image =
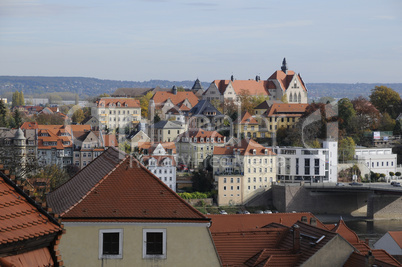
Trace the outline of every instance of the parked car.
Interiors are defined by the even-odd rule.
[[[227,215],[227,212],[225,210],[221,210],[220,212],[219,210],[219,214],[222,214]]]
[[[244,210],[244,214],[250,214],[250,212],[246,210],[245,212]]]
[[[395,187],[401,187],[401,184],[398,182],[396,182],[392,185]]]
[[[270,210],[266,210],[262,213],[267,214],[272,214],[272,211]]]
[[[336,186],[345,186],[345,184],[343,183],[336,183]]]
[[[262,214],[265,213],[261,210],[258,210],[254,213],[257,214]]]
[[[364,184],[356,182],[355,181],[350,183],[349,184],[349,185],[354,186],[361,186]]]

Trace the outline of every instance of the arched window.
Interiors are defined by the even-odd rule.
[[[298,102],[301,103],[301,96],[300,91],[298,97]]]
[[[292,99],[292,93],[290,93],[289,99],[289,103],[290,102],[294,101]]]

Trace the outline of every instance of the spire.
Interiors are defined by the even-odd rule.
[[[286,58],[284,58],[282,64],[281,70],[286,74],[288,69],[287,67]]]
[[[175,95],[177,95],[177,87],[174,85],[172,89],[172,93]]]

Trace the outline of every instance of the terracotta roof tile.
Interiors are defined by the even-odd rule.
[[[266,90],[268,85],[268,82],[264,80],[257,81],[255,80],[233,80],[235,81],[227,80],[215,80],[212,82],[216,85],[222,95],[224,93],[229,83],[232,83],[233,88],[236,94],[238,95],[245,91],[249,94],[252,95],[269,95],[268,91]]]
[[[268,117],[273,116],[301,116],[305,113],[307,108],[310,105],[306,104],[299,104],[279,103],[274,103],[268,111],[266,112]]]
[[[165,103],[169,98],[173,104],[174,105],[180,106],[180,110],[188,110],[183,108],[182,102],[186,100],[187,99],[190,103],[193,108],[198,102],[199,101],[197,96],[192,92],[188,91],[181,92],[177,92],[177,94],[176,95],[171,92],[166,92],[160,91],[155,93],[155,94],[152,98],[154,101],[156,105]],[[189,108],[191,107],[186,107]]]
[[[220,143],[225,143],[225,137],[217,132],[215,131],[207,131],[202,129],[198,129],[196,130],[190,130],[183,133],[179,135],[176,139],[178,142],[182,141],[181,137],[193,138],[192,142],[195,143],[202,143],[200,138],[203,138],[203,142],[207,144],[206,138],[214,138],[214,143],[219,143],[219,138],[221,139]],[[196,140],[193,139],[196,138]]]
[[[121,153],[113,148],[109,148],[72,178],[63,185],[48,195],[48,203],[54,210],[59,211],[63,219],[77,220],[86,219],[128,219],[132,221],[141,220],[174,220],[179,221],[186,220],[204,222],[208,223],[209,219],[192,207],[136,160],[127,156],[120,157]]]
[[[285,91],[289,86],[289,85],[295,74],[295,72],[290,70],[285,73],[281,70],[278,70],[272,74],[268,79],[268,88],[271,89],[276,89],[276,84],[272,81],[277,81],[280,85],[282,90]],[[304,91],[307,91],[303,80],[300,75],[296,75],[301,84]]]
[[[102,98],[98,100],[97,99],[96,103],[98,107],[102,105],[105,107],[122,108],[140,108],[140,104],[139,100],[131,98]]]
[[[353,252],[343,266],[346,267],[366,266],[367,260],[367,252],[366,254],[362,254],[357,252]],[[375,256],[374,265],[378,266],[387,267],[396,266],[400,266],[402,265],[398,262],[391,263],[382,261],[383,260],[377,259]]]
[[[4,257],[0,258],[0,266],[9,267],[15,267],[38,266],[55,266],[52,256],[48,248],[46,247],[47,248],[42,248],[27,252],[20,254]]]
[[[314,218],[318,226],[317,227],[328,230],[325,225],[321,222],[311,213],[306,212],[304,213],[283,213],[261,214],[239,214],[217,215],[208,215],[208,217],[212,219],[212,225],[209,230],[213,233],[222,232],[232,232],[239,231],[252,230],[263,227],[269,224],[273,223],[277,223],[289,227],[296,223],[297,221],[302,219],[303,215],[309,221]]]
[[[0,245],[0,254],[4,253],[4,249],[14,246],[23,247],[21,242],[27,241],[31,239],[39,244],[41,239],[47,244],[45,246],[51,245],[46,243],[47,238],[52,238],[61,233],[62,228],[57,224],[55,220],[40,207],[10,180],[2,173],[0,171]]]
[[[233,155],[235,150],[238,154],[240,151],[239,155],[254,155],[254,150],[256,151],[255,155],[275,155],[271,148],[267,148],[259,144],[255,141],[251,139],[242,139],[239,143],[233,146],[215,147],[214,146],[213,154],[216,155]],[[265,151],[267,151],[267,154],[265,154]]]
[[[254,119],[250,113],[246,111],[246,112],[243,113],[240,117],[236,119],[235,123],[238,124],[258,124],[258,122]]]
[[[331,231],[339,234],[350,243],[354,244],[355,243],[359,243],[360,241],[356,233],[353,231],[348,227],[346,225],[342,219],[341,219],[335,227]]]
[[[401,249],[402,247],[402,231],[388,231],[388,232],[390,235],[395,241],[399,246]]]

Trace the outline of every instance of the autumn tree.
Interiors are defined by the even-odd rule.
[[[21,92],[17,91],[15,91],[12,96],[12,107],[20,106],[24,106],[25,104],[24,95],[22,91]]]
[[[380,119],[378,130],[383,131],[393,131],[393,128],[394,130],[396,124],[395,120],[391,118],[391,117],[387,112],[383,113]]]
[[[3,102],[3,101],[0,100],[0,127],[7,127],[6,114],[7,116],[7,108]]]
[[[223,103],[218,99],[215,98],[215,99],[210,100],[210,103],[219,111],[223,114],[224,112],[224,103]]]
[[[148,118],[148,114],[149,102],[153,95],[153,93],[152,92],[148,92],[148,93],[140,98],[141,114],[142,117],[144,118]]]
[[[57,114],[46,114],[42,113],[35,117],[35,121],[39,124],[46,125],[60,125],[64,124],[64,118]]]
[[[72,120],[73,122],[78,124],[82,122],[85,118],[85,117],[84,113],[82,109],[78,109],[73,113],[72,118]]]
[[[380,112],[378,110],[370,101],[365,98],[361,96],[359,96],[351,101],[356,112],[356,115],[357,119],[355,124],[358,126],[361,131],[367,130],[369,129],[371,130],[376,129],[379,121],[380,116]]]
[[[390,118],[395,118],[398,116],[401,103],[401,98],[399,94],[395,91],[392,89],[385,86],[375,86],[375,88],[371,90],[370,100],[373,105],[382,113],[388,112],[387,113],[392,117]]]

